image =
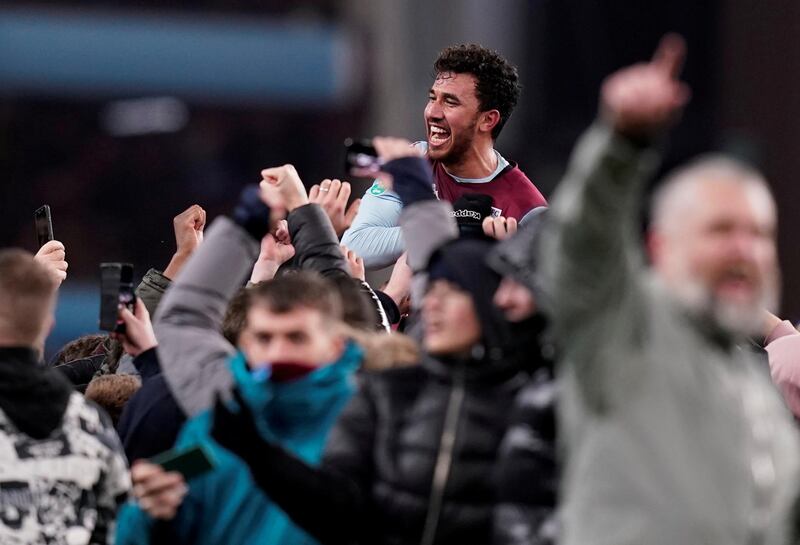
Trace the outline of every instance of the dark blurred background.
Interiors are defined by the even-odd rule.
[[[423,139],[422,113],[437,51],[456,42],[477,42],[498,50],[518,66],[524,86],[520,103],[496,145],[505,156],[518,162],[533,181],[550,197],[577,136],[594,119],[599,85],[608,72],[650,56],[662,33],[675,30],[687,38],[689,55],[684,74],[693,91],[692,101],[666,152],[664,170],[703,151],[722,150],[741,156],[762,168],[773,185],[780,207],[780,247],[784,276],[783,315],[800,319],[800,253],[793,248],[800,221],[793,208],[800,194],[794,174],[800,167],[800,156],[793,148],[800,136],[800,3],[795,0],[635,1],[567,0],[261,0],[201,0],[188,7],[178,1],[8,1],[0,5],[0,246],[14,245],[36,250],[32,214],[44,202],[52,207],[56,238],[66,243],[70,275],[62,288],[57,329],[48,349],[96,328],[98,262],[131,261],[140,277],[150,267],[164,269],[174,249],[171,218],[196,201],[213,216],[229,210],[243,185],[260,180],[260,168],[292,162],[309,186],[325,177],[342,177],[342,142],[346,137],[388,134]]]

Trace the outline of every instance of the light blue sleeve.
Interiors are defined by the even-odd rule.
[[[399,225],[399,217],[402,210],[402,204],[398,196],[393,192],[383,189],[376,180],[363,197],[358,213],[351,226],[344,234],[341,242],[350,249],[363,258],[366,268],[371,270],[385,267],[393,264],[404,251],[404,246],[401,229]]]

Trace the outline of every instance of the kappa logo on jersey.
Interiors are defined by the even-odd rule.
[[[386,189],[381,186],[377,180],[376,180],[371,187],[370,186],[369,192],[371,195],[378,196],[384,193],[385,193]]]
[[[482,219],[480,213],[476,211],[472,210],[464,209],[459,210],[455,210],[450,213],[453,217],[458,218],[471,218],[479,221]]]

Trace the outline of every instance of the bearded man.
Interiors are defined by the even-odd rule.
[[[426,153],[434,171],[434,191],[437,197],[452,203],[465,194],[482,194],[491,196],[493,216],[504,218],[513,223],[524,222],[526,215],[536,208],[546,206],[546,199],[515,163],[507,160],[494,148],[494,144],[516,105],[520,92],[517,69],[496,52],[475,44],[452,46],[442,51],[434,64],[435,77],[424,112],[426,140],[414,144]],[[367,268],[374,269],[393,264],[405,250],[398,220],[403,205],[397,194],[375,181],[363,197],[359,211],[348,231],[344,233],[342,243],[362,257]]]

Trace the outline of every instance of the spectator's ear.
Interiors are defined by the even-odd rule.
[[[330,340],[331,344],[330,351],[331,356],[329,361],[335,361],[344,353],[351,328],[343,323],[338,323],[333,329],[330,335]]]
[[[332,340],[332,351],[336,356],[335,360],[342,355],[345,349],[347,341],[343,334],[335,334]]]
[[[650,263],[655,264],[660,261],[664,244],[664,238],[652,230],[648,230],[645,236],[646,250]]]

